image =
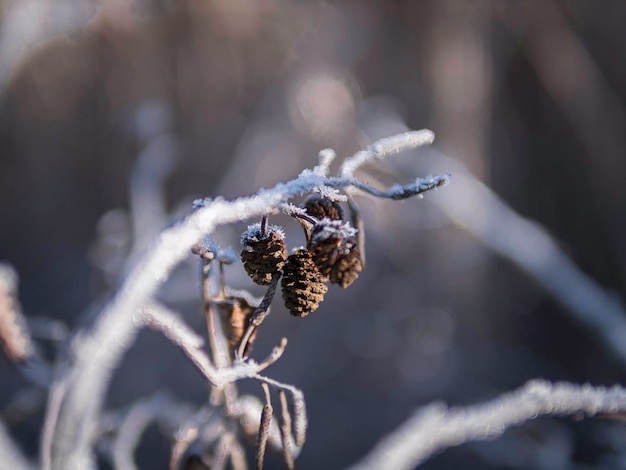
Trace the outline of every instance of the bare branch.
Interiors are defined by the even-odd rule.
[[[208,357],[200,347],[203,345],[203,340],[181,320],[178,315],[161,305],[152,303],[143,307],[139,312],[137,316],[137,320],[144,325],[162,333],[176,345],[179,346],[194,364],[213,385],[217,385],[217,371],[210,361]]]
[[[296,447],[294,450],[294,456],[296,458],[302,446],[306,440],[306,429],[308,425],[306,410],[306,405],[303,393],[294,386],[282,383],[264,376],[257,374],[253,378],[262,381],[275,388],[289,393],[293,401],[294,413],[294,439]]]
[[[626,413],[626,389],[616,386],[611,388],[573,385],[568,383],[552,383],[540,380],[534,380],[515,391],[501,396],[488,403],[461,408],[448,408],[442,404],[431,404],[419,410],[406,422],[379,443],[368,456],[349,469],[354,470],[371,470],[383,468],[411,469],[442,450],[476,440],[492,439],[499,436],[507,429],[543,415],[562,416],[583,414],[590,417],[603,413]]]
[[[334,150],[330,148],[320,150],[318,157],[319,164],[312,170],[317,174],[321,176],[328,176],[330,166],[337,156]]]
[[[291,448],[292,434],[292,423],[285,391],[280,389],[279,393],[281,408],[281,414],[280,427],[283,450],[283,457],[286,465],[289,470],[294,470],[294,459]]]
[[[245,452],[244,448],[239,441],[233,440],[229,448],[230,450],[229,456],[231,465],[233,470],[247,470],[248,468]]]
[[[112,447],[112,457],[115,468],[127,470],[133,470],[137,468],[133,456],[134,452],[140,441],[142,434],[151,422],[158,420],[168,412],[173,406],[165,396],[157,394],[147,399],[139,401],[133,404],[125,415],[120,424],[114,441]]]
[[[57,425],[60,413],[62,402],[66,394],[69,382],[68,371],[64,373],[58,373],[58,377],[51,385],[48,394],[48,398],[43,427],[42,431],[40,457],[41,463],[42,470],[50,470],[52,466],[54,433]]]
[[[429,201],[437,206],[454,222],[466,230],[490,249],[509,260],[535,280],[541,287],[563,306],[573,319],[595,334],[599,342],[624,364],[626,360],[626,311],[620,299],[599,285],[582,271],[563,251],[556,240],[540,225],[519,215],[486,186],[472,176],[464,166],[436,151],[436,160],[454,173],[455,184]],[[482,208],[478,213],[476,207]]]
[[[279,345],[274,348],[271,353],[264,361],[259,364],[257,368],[257,372],[260,372],[274,363],[282,356],[288,343],[287,338],[283,337]]]
[[[202,282],[202,291],[203,309],[206,323],[210,349],[212,358],[215,364],[218,369],[229,366],[230,361],[227,342],[224,336],[223,330],[219,321],[217,321],[215,313],[213,309],[210,278],[210,273],[212,261],[204,259],[201,260]]]
[[[345,160],[340,169],[340,176],[346,178],[352,178],[359,167],[369,162],[399,153],[403,151],[414,149],[421,146],[432,144],[434,140],[434,133],[429,130],[426,129],[417,131],[411,131],[378,140],[369,146],[364,150]]]
[[[263,408],[261,415],[257,439],[255,456],[256,468],[258,470],[262,470],[264,462],[266,448],[273,411],[273,409],[270,396],[269,387],[266,383],[261,383],[265,396],[265,405]]]
[[[273,278],[269,286],[263,299],[260,304],[251,316],[249,320],[248,326],[243,336],[237,352],[237,358],[243,359],[250,339],[253,333],[263,322],[269,311],[269,307],[273,299],[281,275],[278,273]]]

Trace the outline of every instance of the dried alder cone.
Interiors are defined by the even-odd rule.
[[[348,222],[344,223],[335,220],[323,219],[314,226],[311,232],[308,249],[312,253],[314,261],[321,275],[332,283],[337,284],[344,288],[352,284],[362,269],[360,253],[355,235],[355,231]]]
[[[283,277],[281,283],[283,297],[286,307],[293,316],[303,317],[316,310],[326,294],[328,287],[324,284],[323,279],[309,251],[305,249],[298,249],[288,257],[283,270]]]
[[[241,258],[245,270],[255,283],[262,285],[269,285],[273,277],[277,275],[283,268],[287,254],[286,246],[282,230],[275,226],[270,226],[264,229],[260,224],[255,224],[249,227],[247,231],[243,233],[241,241],[243,246],[241,253]]]
[[[327,198],[325,198],[317,194],[312,194],[305,199],[303,206],[307,213],[319,220],[326,218],[334,220],[343,220],[343,210],[338,203]]]

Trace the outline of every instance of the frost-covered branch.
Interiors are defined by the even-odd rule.
[[[255,194],[230,201],[219,199],[208,201],[179,223],[163,231],[129,273],[116,295],[103,309],[92,329],[78,336],[73,343],[71,352],[74,361],[71,368],[62,380],[67,380],[68,387],[56,428],[52,466],[56,468],[70,468],[93,469],[95,465],[91,449],[98,416],[111,375],[125,351],[134,341],[139,326],[133,320],[133,313],[148,302],[173,269],[203,237],[212,233],[217,227],[264,216],[273,212],[279,205],[298,195],[325,188],[328,178],[309,170],[290,182],[276,184],[273,188],[260,190]],[[372,145],[363,155],[349,159],[350,163],[342,169],[342,177],[351,176],[351,172],[363,162],[432,142],[432,131],[419,131],[382,140]],[[336,187],[349,188],[352,184],[351,178],[337,183]],[[225,380],[237,380],[238,372],[233,367],[231,377],[221,377]]]
[[[157,394],[145,399],[135,402],[125,414],[117,427],[116,435],[111,447],[111,458],[116,469],[136,470],[137,466],[133,457],[140,442],[142,436],[148,426],[152,423],[165,424],[173,429],[177,428],[183,416],[188,416],[192,412],[184,405],[176,403],[163,394]]]
[[[383,468],[404,469],[411,469],[444,449],[473,441],[496,438],[511,427],[543,415],[559,416],[582,415],[590,417],[603,413],[626,413],[626,389],[616,386],[611,388],[573,385],[568,383],[552,383],[541,380],[533,380],[514,392],[503,395],[488,403],[461,408],[448,408],[442,404],[432,404],[419,410],[406,422],[379,443],[370,454],[349,470],[375,470]]]
[[[425,129],[417,131],[410,131],[386,138],[380,139],[369,146],[364,150],[345,160],[340,169],[340,176],[346,178],[351,178],[359,167],[367,163],[399,153],[406,150],[412,149],[433,143],[435,136],[432,131]]]
[[[186,355],[211,383],[215,385],[218,380],[218,372],[213,365],[209,358],[201,348],[204,342],[203,339],[187,326],[178,315],[161,305],[154,303],[142,307],[137,315],[137,321],[141,324],[162,333],[171,341],[176,345],[181,348]]]
[[[436,161],[454,173],[454,185],[430,201],[441,209],[452,220],[478,239],[490,249],[512,262],[531,277],[556,300],[564,306],[573,319],[595,334],[598,340],[622,362],[626,365],[626,310],[619,298],[606,290],[581,270],[563,251],[556,240],[540,225],[519,215],[486,186],[471,175],[467,169],[454,160],[434,150]]]

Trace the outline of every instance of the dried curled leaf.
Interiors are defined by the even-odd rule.
[[[249,323],[250,318],[258,306],[251,305],[246,298],[230,296],[224,299],[214,301],[219,310],[222,320],[222,324],[230,345],[233,351],[238,347]],[[247,344],[245,353],[247,354],[250,347],[256,337],[256,329],[252,334]]]

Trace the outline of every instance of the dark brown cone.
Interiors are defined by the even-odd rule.
[[[300,249],[288,257],[283,272],[281,283],[283,297],[286,307],[293,316],[303,317],[316,310],[328,289],[324,283],[317,267],[313,261],[310,252],[305,249]]]
[[[243,248],[240,255],[245,270],[255,283],[262,285],[269,285],[273,277],[283,268],[287,254],[286,245],[282,234],[277,230],[268,230],[262,238],[260,231],[249,234],[242,239]]]
[[[339,236],[331,236],[322,240],[318,238],[312,237],[309,249],[322,277],[333,283],[345,288],[352,284],[357,277],[362,268],[358,243],[355,237],[342,238]]]
[[[306,210],[308,214],[320,220],[324,218],[335,220],[343,220],[343,209],[337,202],[332,201],[317,194],[312,194],[306,198],[303,204],[304,209]]]
[[[249,304],[245,298],[241,297],[230,297],[215,302],[220,312],[222,320],[222,324],[230,345],[233,351],[238,347],[248,325],[249,319],[256,309],[256,307]],[[252,334],[248,342],[248,346],[245,352],[246,355],[249,348],[256,338],[256,329]]]

